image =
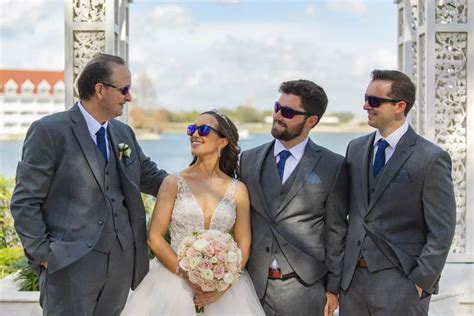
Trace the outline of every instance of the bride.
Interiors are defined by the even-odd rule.
[[[195,315],[195,307],[204,307],[204,315],[265,315],[248,274],[244,269],[238,282],[223,292],[202,292],[200,287],[190,282],[184,272],[179,269],[178,264],[177,251],[181,241],[193,232],[205,229],[215,229],[225,232],[233,231],[234,238],[242,253],[242,270],[248,260],[251,241],[251,235],[248,192],[244,184],[236,180],[238,173],[238,134],[235,125],[224,115],[216,111],[208,111],[201,114],[195,123],[188,126],[187,130],[190,140],[193,159],[189,167],[178,173],[167,177],[161,186],[154,209],[149,231],[148,244],[158,260],[153,260],[148,274],[136,290],[131,295],[122,315]],[[171,245],[164,239],[169,227]]]

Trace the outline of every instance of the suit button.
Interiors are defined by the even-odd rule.
[[[109,186],[106,186],[106,190],[109,190]]]
[[[103,220],[99,220],[98,223],[99,225],[103,225],[104,221],[103,223]]]
[[[371,190],[372,193],[376,191],[375,190],[373,187]]]
[[[265,248],[265,249],[267,253],[270,252],[270,248],[268,247]]]
[[[357,246],[360,246],[361,245],[361,241],[360,240],[357,242]]]
[[[106,175],[109,175],[109,173],[110,172],[106,171]]]
[[[93,244],[92,246],[92,243],[88,243],[87,246],[88,248],[92,248]]]
[[[115,199],[113,198],[111,198],[111,202],[115,202]]]

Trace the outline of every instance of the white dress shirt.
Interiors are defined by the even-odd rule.
[[[277,139],[275,140],[274,149],[274,155],[277,163],[280,161],[279,153],[284,150],[288,150],[291,154],[287,159],[285,163],[284,171],[282,179],[282,183],[283,185],[290,176],[296,167],[303,156],[306,146],[308,142],[308,137],[300,143],[289,149],[285,148],[283,144]]]
[[[378,145],[378,141],[381,139],[385,139],[389,145],[389,146],[386,147],[385,152],[385,164],[387,163],[392,156],[395,150],[398,143],[403,136],[407,131],[409,127],[409,125],[407,121],[405,121],[400,127],[385,138],[383,138],[379,131],[380,130],[377,130],[375,136],[373,146],[374,147],[373,154],[373,162],[375,161],[375,157],[377,150]]]
[[[110,156],[109,141],[107,135],[107,133],[108,121],[107,121],[102,125],[93,117],[87,112],[80,101],[78,102],[77,103],[79,108],[86,122],[89,132],[90,135],[95,144],[97,145],[97,138],[96,134],[101,127],[105,127],[104,128],[106,132],[106,135],[105,139],[107,152],[107,158],[108,160]]]

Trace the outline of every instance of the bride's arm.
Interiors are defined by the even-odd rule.
[[[177,271],[178,263],[177,255],[165,239],[165,236],[168,230],[175,199],[178,190],[176,177],[173,174],[164,179],[159,191],[154,208],[150,225],[148,237],[148,245],[153,253],[165,267],[174,273]]]
[[[248,192],[246,186],[242,182],[238,182],[236,188],[235,197],[237,214],[234,229],[234,238],[238,245],[242,253],[242,261],[241,265],[242,269],[244,268],[250,255],[251,235],[250,212],[250,206]]]

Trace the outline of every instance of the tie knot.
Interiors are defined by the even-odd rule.
[[[280,160],[286,160],[291,154],[288,150],[284,150],[279,153]]]
[[[380,150],[385,150],[389,145],[389,144],[386,140],[382,139],[381,138],[378,142],[378,148],[382,149]]]
[[[96,136],[101,137],[105,136],[105,129],[104,127],[100,127],[100,129],[96,132]]]

